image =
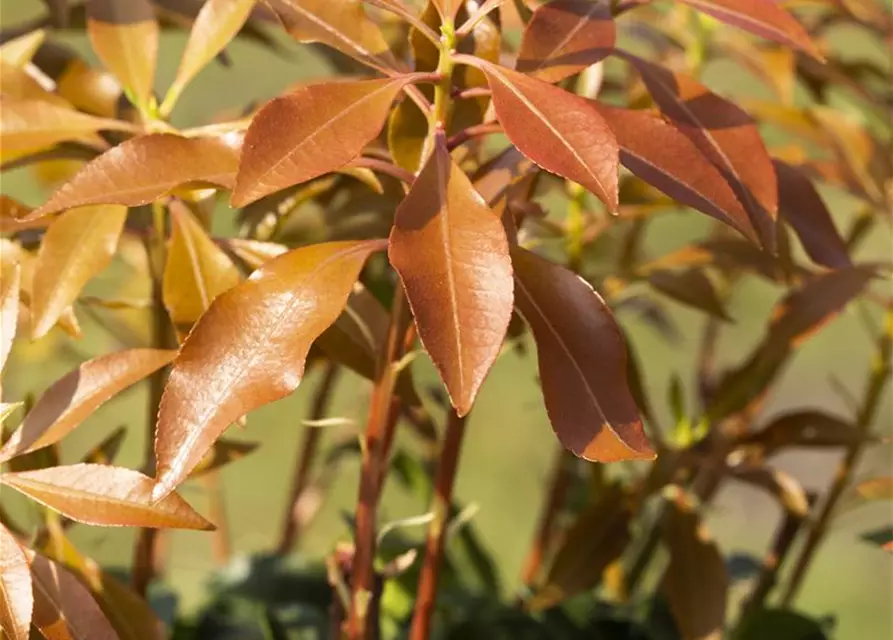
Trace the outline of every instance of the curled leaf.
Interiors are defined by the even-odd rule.
[[[31,573],[28,560],[21,546],[9,530],[0,523],[0,628],[12,640],[28,640],[34,603],[33,598]]]
[[[157,528],[214,529],[213,525],[196,512],[178,494],[171,494],[155,502],[151,500],[153,483],[152,479],[136,471],[120,467],[82,463],[73,465],[52,467],[38,470],[3,474],[0,483],[15,489],[47,507],[77,522],[103,526],[128,526]]]
[[[512,247],[511,252],[515,275],[515,304],[531,328],[536,341],[543,395],[552,426],[562,444],[576,455],[592,461],[605,462],[639,459],[653,459],[655,455],[646,438],[638,410],[627,385],[627,354],[622,335],[610,310],[598,294],[587,283],[572,272],[519,247]]]

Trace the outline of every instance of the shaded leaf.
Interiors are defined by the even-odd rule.
[[[462,61],[476,66],[487,75],[495,110],[509,140],[528,158],[548,171],[581,184],[601,199],[611,211],[616,210],[618,199],[618,146],[613,134],[591,102],[545,82],[476,58],[463,57]]]
[[[536,590],[526,605],[530,610],[538,611],[553,607],[566,599],[595,587],[601,580],[604,572],[610,564],[620,557],[630,540],[630,513],[623,503],[623,492],[616,486],[612,486],[593,504],[582,511],[564,537],[550,565],[544,585]]]
[[[441,139],[396,212],[388,250],[389,257],[405,288],[422,343],[432,359],[460,416],[467,414],[486,375],[499,354],[512,312],[512,273],[506,237],[501,223],[475,191],[465,174],[453,161]]]
[[[761,609],[745,616],[733,635],[731,640],[829,640],[830,636],[818,621],[795,611],[784,609]]]
[[[152,93],[158,48],[159,29],[151,2],[147,0],[130,0],[123,2],[116,0],[87,0],[87,31],[93,50],[105,66],[129,89],[138,105],[146,105]]]
[[[257,0],[207,0],[202,6],[194,21],[186,47],[182,55],[176,77],[168,90],[161,107],[162,113],[168,113],[182,91],[204,66],[208,64],[235,36],[246,22]]]
[[[53,560],[29,550],[27,553],[30,560],[34,589],[34,608],[33,623],[45,638],[56,640],[119,640],[119,637],[85,586],[69,571]]]
[[[74,465],[53,467],[34,471],[2,474],[0,483],[17,490],[47,507],[77,522],[105,526],[129,526],[159,528],[214,529],[213,525],[196,512],[178,494],[171,494],[155,502],[151,501],[152,479],[136,471],[120,467],[82,463]]]
[[[794,229],[808,255],[815,263],[831,268],[847,267],[852,265],[845,242],[838,232],[827,208],[812,183],[799,168],[779,160],[773,161],[778,180],[779,198],[779,209],[782,216]]]
[[[893,499],[893,476],[886,476],[882,477],[878,477],[860,482],[856,488],[857,493],[863,498],[869,500],[886,500]]]
[[[253,271],[272,259],[287,252],[289,248],[281,244],[270,242],[239,238],[223,238],[218,241],[247,265]]]
[[[576,455],[592,461],[605,462],[635,459],[654,459],[654,454],[646,438],[636,405],[627,386],[627,353],[621,332],[610,310],[598,294],[587,283],[572,272],[519,247],[511,247],[516,282],[515,304],[531,328],[536,341],[543,395],[552,426],[562,444]]]
[[[805,518],[809,511],[809,501],[803,488],[796,479],[783,471],[765,466],[754,467],[750,466],[732,468],[732,476],[741,481],[762,489],[773,495],[784,509],[797,518]]]
[[[30,627],[34,603],[32,592],[32,580],[28,560],[21,546],[9,530],[0,523],[0,628],[10,640],[28,640]]]
[[[377,355],[385,342],[389,320],[389,315],[378,300],[364,287],[357,282],[351,292],[344,310],[330,327],[321,334],[316,343],[333,360],[370,380],[374,378],[375,374]]]
[[[680,492],[670,502],[670,507],[662,531],[664,541],[670,553],[670,561],[661,586],[662,593],[666,598],[682,640],[720,640],[723,635],[728,585],[728,577],[722,555],[710,537],[694,508]]]
[[[823,60],[804,27],[774,0],[748,0],[744,2],[737,0],[676,0],[691,6],[720,21],[742,29],[766,39],[799,49],[819,60]]]
[[[724,304],[714,286],[712,282],[701,269],[687,269],[680,271],[674,271],[660,270],[651,272],[648,277],[648,282],[658,291],[677,301],[708,313],[708,314],[727,322],[731,321]]]
[[[21,285],[21,266],[16,262],[2,260],[2,273],[0,273],[0,373],[4,368],[16,334],[19,311],[19,297]]]
[[[93,448],[84,455],[81,462],[92,464],[99,464],[112,465],[126,436],[126,426],[120,426]]]
[[[174,350],[132,349],[103,355],[86,362],[53,384],[40,398],[18,428],[0,450],[0,461],[50,445],[62,439],[106,401],[124,389],[149,375],[172,360],[176,354]]]
[[[691,77],[645,61],[629,54],[623,54],[639,71],[651,95],[662,111],[716,166],[730,184],[746,210],[763,243],[771,249],[774,245],[774,228],[778,205],[777,184],[772,162],[753,119],[736,105],[711,92]]]
[[[61,214],[48,228],[39,249],[34,270],[31,299],[32,326],[31,331],[33,340],[42,337],[56,324],[62,314],[76,299],[87,282],[109,265],[116,250],[127,216],[127,207],[115,205],[99,205],[72,209]]]
[[[212,448],[207,452],[202,460],[195,468],[190,475],[191,479],[227,465],[249,454],[259,446],[258,443],[228,440],[221,438],[214,442]]]
[[[697,209],[729,225],[750,239],[756,240],[756,233],[745,210],[724,177],[691,140],[665,119],[648,112],[617,108],[592,102],[613,132],[620,147],[620,161],[635,175],[679,202]]]
[[[65,99],[47,90],[33,77],[29,74],[25,68],[12,65],[0,60],[0,96],[4,100],[27,101],[38,100],[65,108],[70,107]],[[18,152],[10,155],[12,157],[18,157],[25,154],[25,152]],[[5,159],[7,154],[3,153],[0,157]]]
[[[395,164],[414,173],[418,171],[425,143],[428,138],[428,131],[429,125],[428,118],[412,100],[405,99],[391,111],[388,122],[388,147]]]
[[[31,208],[16,200],[5,195],[0,195],[0,233],[9,234],[13,234],[25,230],[35,228],[43,228],[49,225],[49,221],[45,219],[39,220],[25,220],[24,218],[31,212]]]
[[[739,442],[746,445],[759,447],[765,456],[772,455],[788,447],[812,447],[847,448],[866,437],[852,422],[818,410],[801,410],[784,413],[776,417],[759,430],[746,434]]]
[[[241,132],[232,132],[219,137],[186,138],[171,134],[149,134],[128,140],[114,147],[83,167],[42,206],[33,212],[30,217],[37,217],[65,209],[94,204],[118,204],[134,206],[150,203],[180,186],[216,186],[231,188],[234,183],[242,141]]]
[[[384,248],[384,241],[322,243],[296,249],[274,259],[253,273],[247,281],[219,296],[189,334],[175,362],[160,405],[155,446],[158,472],[154,499],[165,496],[199,464],[206,452],[229,424],[254,409],[290,394],[300,383],[307,354],[312,343],[341,313],[356,278],[370,253]]]
[[[171,319],[180,334],[184,336],[216,297],[241,282],[239,272],[227,254],[217,246],[186,206],[178,201],[172,201],[169,206],[172,222],[172,233],[163,276],[162,297]]]
[[[537,7],[524,30],[515,69],[548,82],[557,82],[580,71],[606,57],[614,47],[616,34],[610,3],[602,0],[553,0]]]
[[[233,206],[243,206],[275,191],[341,168],[359,155],[365,146],[379,134],[388,115],[392,102],[401,89],[417,77],[411,74],[392,78],[356,81],[336,81],[304,85],[291,93],[273,99],[258,112],[248,129],[232,199]]]

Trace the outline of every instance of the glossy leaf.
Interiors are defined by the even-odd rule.
[[[42,555],[28,551],[33,578],[34,590],[34,608],[33,623],[45,638],[56,640],[120,640],[107,618],[84,585],[69,571],[56,562]]]
[[[620,162],[637,176],[677,201],[697,209],[729,225],[750,239],[756,240],[756,233],[745,210],[724,177],[691,140],[664,118],[648,112],[617,108],[592,102],[613,132],[620,147]]]
[[[138,105],[146,105],[152,93],[158,48],[159,30],[151,0],[129,0],[125,3],[118,0],[87,0],[87,30],[93,50],[102,62],[131,92]]]
[[[611,211],[616,210],[618,199],[618,148],[616,140],[609,127],[589,101],[545,82],[478,59],[462,58],[464,62],[475,64],[486,74],[492,94],[493,105],[508,138],[525,156],[546,170],[579,183],[599,197]]]
[[[130,139],[116,146],[83,167],[42,206],[33,212],[30,217],[37,217],[65,209],[94,204],[118,204],[132,206],[150,203],[178,187],[186,185],[201,186],[210,185],[233,188],[242,141],[242,133],[232,132],[215,138],[186,138],[170,134],[151,134]]]
[[[836,228],[828,210],[813,184],[799,168],[779,160],[773,160],[778,181],[779,197],[779,209],[782,216],[794,229],[808,255],[815,263],[831,268],[847,267],[852,265],[845,243]]]
[[[246,22],[257,0],[207,0],[202,6],[195,19],[175,78],[166,95],[161,108],[162,112],[169,112],[179,95],[188,84],[235,36]]]
[[[178,494],[172,494],[152,503],[151,496],[153,480],[138,472],[126,468],[84,463],[23,472],[3,474],[0,483],[17,490],[47,507],[77,522],[105,526],[128,526],[158,528],[213,529],[212,525],[194,510]]]
[[[730,318],[724,304],[714,286],[702,269],[687,269],[680,271],[657,270],[651,273],[648,277],[649,284],[658,291],[677,301],[697,309],[704,311],[713,316],[727,322],[732,322]]]
[[[84,363],[51,386],[40,398],[17,429],[0,450],[0,461],[50,445],[60,440],[74,429],[104,403],[118,393],[170,362],[176,354],[174,350],[133,349],[102,355]]]
[[[784,413],[776,417],[760,429],[746,435],[739,441],[743,444],[758,447],[766,457],[790,447],[846,448],[865,438],[865,434],[861,433],[852,422],[818,410],[801,410]]]
[[[340,81],[305,85],[289,94],[273,99],[258,112],[247,132],[232,201],[233,206],[243,206],[277,190],[300,183],[341,168],[359,155],[363,149],[382,129],[394,99],[401,89],[415,78],[411,74],[394,78],[357,81]]]
[[[237,268],[223,250],[216,245],[186,206],[177,200],[169,205],[173,228],[163,277],[162,294],[164,303],[175,326],[184,336],[216,297],[240,282],[240,276]]]
[[[31,311],[32,315],[32,336],[35,340],[45,335],[56,323],[64,310],[74,302],[86,284],[109,265],[117,248],[119,238],[123,230],[127,214],[127,207],[115,205],[99,205],[73,209],[65,212],[52,222],[45,235],[39,249],[33,275]]]
[[[715,165],[730,184],[747,212],[763,243],[770,248],[774,246],[774,228],[778,205],[777,183],[771,159],[753,119],[737,106],[713,93],[691,77],[645,61],[628,54],[623,54],[640,72],[651,95],[662,111]]]
[[[719,640],[723,637],[728,585],[726,566],[722,555],[687,498],[679,494],[670,501],[670,508],[663,527],[663,538],[670,555],[670,562],[661,585],[661,589],[668,602],[682,640]]]
[[[740,0],[676,0],[689,5],[718,20],[772,41],[799,49],[819,60],[823,59],[802,25],[774,0],[748,0],[744,3]]]
[[[388,251],[389,257],[403,284],[422,343],[440,373],[458,415],[463,416],[469,412],[479,389],[500,351],[512,313],[513,285],[507,239],[502,225],[474,189],[462,170],[453,162],[444,144],[438,143],[396,213]]]
[[[654,454],[645,435],[638,410],[627,386],[627,352],[620,330],[610,310],[601,298],[587,283],[572,272],[519,247],[512,247],[511,252],[516,281],[515,304],[529,325],[536,341],[543,395],[552,426],[562,444],[576,455],[591,461],[606,462],[637,459],[654,459]]]
[[[537,7],[524,31],[515,69],[548,82],[557,82],[580,71],[606,57],[615,46],[616,30],[612,16],[610,3],[603,0],[553,0]]]
[[[305,359],[312,343],[341,313],[356,278],[370,253],[385,248],[382,241],[324,243],[298,248],[274,259],[253,273],[247,281],[219,296],[189,334],[174,364],[160,406],[155,447],[158,472],[154,496],[156,500],[170,493],[200,462],[212,444],[232,422],[254,409],[288,395],[297,388],[303,374]]]
[[[777,499],[780,505],[792,515],[797,518],[805,518],[809,511],[809,501],[803,488],[796,479],[783,471],[765,466],[751,467],[747,466],[733,469],[733,477],[743,482],[765,490]]]
[[[21,267],[17,262],[2,260],[2,273],[0,273],[0,372],[2,372],[8,357],[16,333],[19,313],[19,299],[21,284]]]
[[[886,476],[882,477],[878,477],[860,482],[856,488],[857,493],[863,498],[869,500],[888,500],[893,499],[893,476]]]
[[[32,580],[28,560],[22,548],[9,530],[0,523],[0,628],[10,640],[28,640],[33,609]]]

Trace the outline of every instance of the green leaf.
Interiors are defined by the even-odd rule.
[[[830,636],[819,622],[795,611],[784,609],[762,609],[746,616],[742,621],[733,636],[733,640],[829,640]]]

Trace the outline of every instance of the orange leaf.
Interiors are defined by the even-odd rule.
[[[43,228],[49,225],[49,220],[45,219],[39,220],[27,220],[23,219],[33,210],[22,203],[5,195],[0,195],[0,233],[9,234],[13,234],[27,229],[38,228]]]
[[[257,114],[248,129],[232,199],[233,206],[243,206],[273,192],[341,168],[358,156],[366,145],[378,135],[383,127],[393,101],[402,88],[417,78],[414,74],[392,78],[356,81],[343,81],[309,84],[267,103]]]
[[[87,0],[87,30],[92,48],[103,64],[131,91],[138,106],[146,105],[152,94],[158,47],[159,30],[151,0],[129,0],[125,3],[118,0]]]
[[[606,57],[614,47],[616,36],[615,24],[612,18],[610,2],[583,0],[554,0],[538,6],[524,31],[515,69],[548,82],[557,82],[580,71]]]
[[[120,467],[82,463],[73,465],[52,467],[38,470],[3,474],[0,483],[15,489],[47,507],[77,522],[103,526],[128,526],[158,528],[177,528],[211,530],[214,526],[196,512],[178,494],[171,494],[153,503],[151,499],[153,484],[152,479],[136,471]]]
[[[28,561],[22,548],[14,536],[0,522],[0,628],[12,640],[28,640],[33,609],[32,580]]]
[[[194,327],[176,359],[160,405],[155,446],[158,472],[154,499],[160,499],[186,478],[227,426],[253,409],[288,395],[299,385],[308,351],[312,343],[341,313],[356,278],[370,253],[384,248],[384,241],[326,242],[296,249],[272,260],[253,273],[247,281],[219,296]]]
[[[134,206],[150,203],[179,186],[191,184],[198,186],[212,185],[231,188],[234,182],[243,135],[236,131],[214,138],[186,138],[171,134],[149,134],[128,140],[104,153],[86,165],[45,203],[28,217],[37,217],[70,208],[92,204],[118,204]]]
[[[616,140],[609,127],[589,101],[545,82],[476,58],[457,56],[461,61],[478,67],[486,74],[491,91],[495,110],[509,140],[528,158],[546,170],[579,183],[603,200],[611,211],[616,210],[618,199],[618,148]]]
[[[87,282],[109,265],[114,254],[126,220],[127,207],[115,205],[101,205],[73,209],[65,212],[52,222],[41,243],[37,256],[33,278],[31,299],[32,327],[32,338],[37,339],[45,335],[56,323],[62,314],[76,299]]]
[[[893,499],[893,476],[887,476],[883,477],[878,477],[860,482],[856,488],[858,493],[862,498],[870,500],[876,500]]]
[[[654,459],[654,453],[646,438],[637,407],[627,385],[627,356],[625,343],[613,315],[598,294],[583,280],[572,272],[519,247],[511,247],[516,283],[515,304],[529,325],[536,341],[543,395],[552,426],[562,444],[576,455],[592,461],[605,462],[638,459]]]
[[[21,281],[21,267],[17,261],[8,261],[4,259],[2,263],[2,272],[0,272],[0,372],[2,372],[11,349],[17,328],[19,309],[19,300]]]
[[[43,394],[15,432],[11,436],[0,451],[0,461],[5,461],[22,454],[56,443],[74,429],[104,403],[118,393],[170,362],[176,354],[174,350],[132,349],[103,355],[86,362],[56,382]]]
[[[507,239],[501,223],[475,191],[465,173],[453,162],[441,138],[396,213],[389,246],[389,258],[401,279],[418,328],[419,338],[434,362],[460,417],[467,414],[484,379],[499,354],[512,312],[513,286]]]

